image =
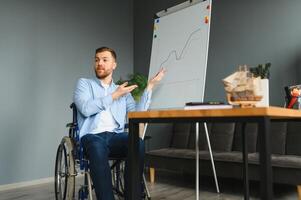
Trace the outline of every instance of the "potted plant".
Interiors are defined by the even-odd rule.
[[[138,87],[134,89],[131,93],[133,97],[136,102],[139,101],[147,85],[148,81],[148,79],[143,75],[138,73],[135,73],[128,75],[128,80],[123,80],[120,76],[120,79],[115,83],[119,85],[125,83],[123,82],[128,82],[128,85],[137,85]],[[139,126],[139,136],[142,138],[144,138],[144,131],[145,125],[142,123],[140,123]],[[147,138],[150,139],[150,137]],[[147,139],[146,137],[145,139]]]
[[[138,73],[134,73],[129,75],[127,80],[123,80],[120,76],[120,79],[115,83],[119,85],[125,83],[123,82],[128,82],[128,85],[137,85],[138,87],[131,92],[132,95],[135,100],[135,101],[139,101],[142,94],[143,94],[145,87],[146,89],[147,84],[147,80],[146,76],[143,75]]]
[[[270,75],[270,71],[271,63],[267,63],[265,64],[260,64],[256,67],[252,67],[250,68],[250,72],[254,74],[255,77],[259,77],[260,75],[261,79],[269,79]]]
[[[260,77],[261,79],[261,93],[263,97],[261,101],[256,104],[256,106],[262,107],[266,107],[269,106],[269,85],[270,71],[271,63],[267,63],[265,64],[260,64],[256,67],[252,67],[250,68],[250,72],[254,74],[255,77]]]

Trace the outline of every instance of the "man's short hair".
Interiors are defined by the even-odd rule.
[[[106,47],[99,47],[101,48],[97,48],[95,52],[95,56],[98,52],[99,53],[106,51],[110,52],[113,57],[115,60],[116,61],[117,60],[117,56],[115,52],[112,48]]]

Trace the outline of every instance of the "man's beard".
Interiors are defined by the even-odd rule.
[[[111,73],[107,71],[105,71],[101,74],[96,72],[98,71],[95,69],[95,74],[98,79],[103,79],[109,76]]]

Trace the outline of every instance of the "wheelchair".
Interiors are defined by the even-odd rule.
[[[65,125],[69,128],[69,132],[68,136],[63,137],[58,147],[56,155],[55,170],[55,180],[54,184],[55,194],[55,200],[72,200],[76,199],[76,192],[77,190],[77,200],[93,200],[93,185],[89,169],[89,162],[85,155],[84,149],[81,143],[80,144],[79,132],[77,124],[77,111],[76,107],[73,102],[70,106],[73,113],[73,117],[72,122]],[[109,159],[112,177],[113,190],[114,196],[120,199],[124,199],[124,179],[123,181],[124,172],[125,158],[114,158],[110,157]],[[144,190],[142,198],[149,200],[151,199],[149,191],[146,184],[146,180],[143,173],[143,188]],[[76,180],[80,180],[83,182],[80,186],[76,185]]]

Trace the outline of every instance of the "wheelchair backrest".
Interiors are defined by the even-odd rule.
[[[72,103],[70,106],[70,107],[72,110],[72,122],[67,124],[66,126],[69,127],[69,137],[73,139],[77,142],[79,141],[78,125],[77,122],[77,109],[75,103]]]
[[[72,108],[73,114],[73,118],[72,123],[76,124],[77,126],[77,109],[75,103],[72,103],[70,106],[71,110]]]
[[[69,106],[72,110],[72,122],[67,124],[67,127],[69,127],[69,137],[72,138],[73,142],[75,146],[73,154],[74,154],[75,159],[79,161],[80,167],[81,170],[85,169],[88,167],[88,163],[87,162],[84,158],[84,150],[79,137],[79,132],[77,120],[77,109],[75,103],[73,103]]]

